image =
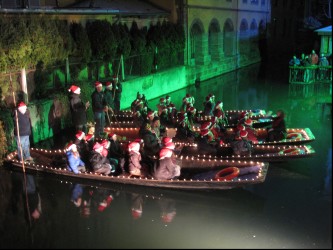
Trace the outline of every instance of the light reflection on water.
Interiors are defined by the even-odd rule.
[[[286,120],[289,127],[309,127],[317,139],[311,144],[316,151],[315,157],[270,164],[267,177],[264,183],[240,189],[207,192],[183,191],[175,191],[108,184],[82,183],[82,200],[90,201],[89,216],[84,215],[83,205],[77,207],[73,202],[73,189],[80,183],[60,181],[48,176],[39,176],[35,178],[41,198],[42,214],[38,220],[33,222],[31,228],[26,222],[23,209],[25,205],[22,199],[14,199],[21,190],[14,189],[13,174],[6,172],[0,175],[2,185],[1,192],[3,199],[0,207],[1,247],[74,248],[331,248],[332,218],[331,202],[332,194],[331,166],[332,156],[332,135],[331,106],[318,103],[316,96],[311,95],[305,98],[300,95],[291,97],[286,72],[278,68],[270,73],[263,74],[258,64],[237,72],[233,72],[202,83],[198,89],[194,86],[170,94],[176,107],[180,107],[180,101],[188,92],[196,98],[196,108],[202,109],[202,103],[206,95],[213,92],[218,100],[223,100],[225,109],[251,109],[262,108],[274,111],[282,108],[287,114]],[[114,198],[104,209],[99,209],[101,201],[110,195]],[[160,98],[148,101],[151,108],[155,108]],[[141,208],[142,214],[137,211],[133,213],[132,208]],[[17,209],[13,211],[14,203]]]

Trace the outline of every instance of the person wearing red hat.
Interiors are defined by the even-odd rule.
[[[72,143],[69,143],[65,148],[68,165],[67,164],[67,169],[70,171],[76,173],[74,174],[79,174],[80,172],[84,172],[86,171],[85,164],[81,159],[79,152],[78,152],[76,144]]]
[[[280,110],[278,110],[276,114],[277,115],[273,117],[273,121],[271,126],[267,128],[268,137],[267,138],[268,141],[279,141],[285,139],[287,136],[286,126],[285,119],[285,115],[284,111]]]
[[[249,133],[245,130],[240,130],[239,135],[240,136],[236,136],[234,140],[231,142],[231,146],[234,154],[243,156],[246,155],[251,155],[252,151],[252,142],[247,138],[248,134]]]
[[[247,136],[250,141],[252,141],[252,143],[258,143],[257,134],[258,133],[254,130],[253,125],[253,121],[251,119],[247,119],[244,123],[245,128],[245,131],[249,132]]]
[[[94,116],[95,126],[95,138],[103,138],[104,134],[105,118],[105,113],[103,113],[108,111],[108,107],[104,96],[102,83],[96,80],[95,85],[95,91],[91,94],[92,102],[92,108]]]
[[[129,159],[129,166],[128,164],[129,173],[133,176],[140,176],[145,175],[145,171],[144,166],[141,165],[141,161],[142,159],[140,151],[140,143],[136,142],[132,142],[128,145]]]
[[[198,137],[198,135],[193,129],[190,125],[188,121],[188,118],[186,113],[180,113],[180,114],[178,117],[178,123],[176,127],[177,129],[175,136],[175,138],[176,138],[182,141],[190,143],[193,143],[196,137]]]
[[[14,114],[14,135],[16,139],[17,144],[18,158],[21,161],[27,161],[32,162],[35,160],[31,157],[30,152],[30,137],[32,129],[30,114],[30,112],[27,107],[27,106],[23,101],[19,102]]]
[[[92,152],[91,151],[90,163],[92,167],[94,172],[100,174],[108,175],[115,172],[115,166],[112,166],[108,158],[104,156],[103,155],[102,153],[104,148],[103,145],[98,142],[95,142]]]
[[[114,109],[116,113],[120,111],[121,104],[122,86],[121,82],[119,80],[117,75],[114,75],[113,78],[113,82],[112,80],[114,91],[114,107],[115,107]]]
[[[176,178],[180,176],[181,170],[180,166],[174,163],[172,159],[173,151],[170,149],[166,148],[162,148],[159,153],[159,161],[155,162],[154,167],[153,173],[153,177],[159,180],[167,180]]]
[[[75,134],[74,144],[75,144],[83,162],[89,162],[89,160],[90,148],[88,143],[86,140],[86,134],[82,131],[77,131],[76,136]]]
[[[110,133],[108,136],[109,141],[110,143],[109,152],[109,156],[112,158],[117,160],[119,168],[116,169],[116,171],[118,170],[124,173],[125,153],[118,139],[118,135],[115,133]]]
[[[80,95],[81,95],[81,88],[75,85],[71,85],[71,86],[68,90],[70,93],[70,109],[72,117],[72,122],[75,127],[75,131],[82,130],[85,134],[87,131],[87,117],[86,110],[89,108],[90,104],[88,100],[85,104],[84,104],[81,99]]]
[[[155,106],[157,106],[157,110],[158,116],[160,116],[165,106],[166,108],[165,98],[161,97],[163,98],[160,98],[160,102]]]
[[[212,96],[207,95],[209,96],[206,97],[206,101],[202,104],[204,105],[203,115],[206,116],[213,116],[213,111],[215,106],[215,102],[214,104]]]

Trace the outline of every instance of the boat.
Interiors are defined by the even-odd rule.
[[[265,127],[271,124],[273,120],[272,121],[272,116],[271,112],[267,112],[262,109],[255,109],[253,110],[226,110],[225,113],[229,124],[224,127],[229,128],[233,128],[237,126],[239,118],[242,113],[248,113],[250,118],[253,122],[253,128],[260,128]],[[133,116],[133,112],[129,110],[119,111],[116,115],[113,113],[109,114],[110,123],[109,123],[111,127],[134,127]],[[200,124],[206,121],[210,121],[212,117],[203,115],[202,111],[198,111],[198,119],[196,127],[200,127]],[[174,128],[176,125],[174,123]]]
[[[287,128],[287,138],[279,141],[266,141],[268,134],[266,129],[262,128],[255,129],[257,134],[258,142],[252,144],[255,145],[297,145],[309,143],[315,140],[315,137],[312,132],[310,128]],[[135,127],[106,127],[104,130],[105,133],[116,133],[122,137],[126,137],[126,139],[132,141],[139,138],[139,128]],[[174,138],[177,130],[176,128],[166,128],[166,135],[171,138]],[[226,130],[226,139],[230,138],[234,133],[234,129],[230,128]],[[194,131],[198,132],[200,131],[197,127]],[[228,145],[230,144],[226,143]]]
[[[189,157],[194,156],[197,158],[216,160],[236,160],[249,161],[253,160],[256,161],[279,162],[296,159],[302,158],[306,158],[315,156],[316,152],[311,145],[253,145],[251,154],[245,155],[240,155],[234,154],[232,149],[230,145],[223,145],[219,147],[216,155],[208,154],[202,154],[195,143],[191,144],[187,143],[176,143],[176,145],[180,145],[182,149],[179,156],[185,157]]]
[[[4,160],[4,167],[9,169],[23,172],[52,174],[59,178],[66,177],[78,179],[85,179],[99,182],[103,182],[143,186],[163,188],[173,189],[196,190],[213,190],[237,188],[264,182],[267,174],[269,163],[256,161],[238,161],[220,160],[208,161],[205,159],[184,157],[180,157],[175,160],[182,166],[181,175],[178,179],[170,180],[158,180],[151,177],[134,177],[126,173],[115,176],[108,176],[91,172],[75,174],[67,169],[65,150],[51,150],[36,148],[31,148],[31,154],[36,162],[24,162],[17,160],[17,151],[11,153],[6,156]],[[186,166],[196,165],[200,166],[203,166],[193,169]]]

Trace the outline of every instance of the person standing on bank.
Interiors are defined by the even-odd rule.
[[[94,116],[95,126],[95,138],[102,138],[104,134],[105,119],[105,115],[104,112],[107,112],[108,109],[106,101],[104,96],[102,83],[96,80],[95,85],[95,90],[92,94],[91,96],[92,100],[92,108]]]
[[[27,108],[26,104],[22,101],[18,103],[17,110],[15,110],[14,117],[14,135],[16,139],[17,144],[18,158],[20,160],[33,162],[35,160],[31,157],[30,152],[30,137],[32,129],[30,114],[30,112]]]
[[[87,119],[86,110],[89,108],[90,104],[88,100],[85,104],[84,104],[81,99],[80,95],[81,91],[80,87],[76,86],[77,85],[72,85],[68,90],[70,93],[70,108],[72,116],[72,120],[73,124],[75,127],[75,131],[81,131],[85,133],[87,133]]]
[[[116,113],[120,111],[120,105],[122,90],[122,85],[120,81],[119,80],[117,75],[114,75],[113,77],[114,99],[114,108]]]

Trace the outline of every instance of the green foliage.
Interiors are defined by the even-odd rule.
[[[6,134],[3,128],[3,124],[1,120],[0,122],[0,165],[4,164],[3,163],[3,158],[4,158],[6,154],[8,149],[7,148],[7,143]]]
[[[76,57],[80,57],[82,61],[86,63],[90,61],[91,59],[92,54],[90,41],[88,37],[87,33],[84,27],[80,24],[73,22],[70,26],[70,31],[74,41],[75,47],[72,56]]]
[[[108,21],[104,20],[94,20],[96,21],[86,23],[86,27],[87,33],[91,44],[93,57],[97,59],[105,61],[109,61],[115,57],[117,48],[114,34],[113,34],[111,25]]]
[[[8,151],[14,151],[16,146],[16,143],[14,139],[14,133],[13,135],[14,129],[14,123],[12,114],[10,109],[4,108],[6,107],[1,107],[0,110],[0,154],[2,155]],[[1,131],[3,131],[3,135],[2,133]]]

